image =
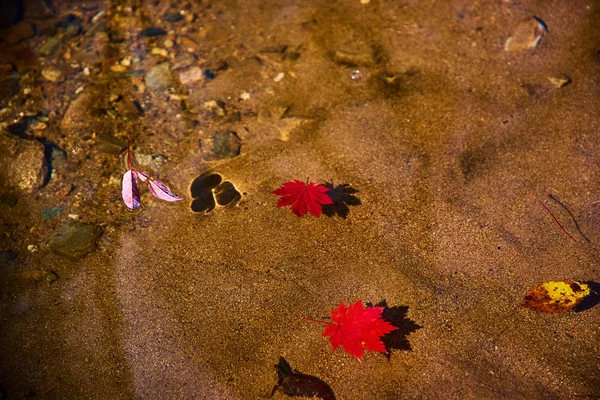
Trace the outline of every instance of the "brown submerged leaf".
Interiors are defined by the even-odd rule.
[[[314,376],[302,374],[297,371],[293,370],[284,358],[280,357],[279,362],[275,367],[277,371],[279,379],[272,391],[271,398],[277,390],[279,390],[289,396],[294,397],[302,396],[303,397],[317,397],[326,400],[335,400],[335,396],[329,385],[320,379]]]

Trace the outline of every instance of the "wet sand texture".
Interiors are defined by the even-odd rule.
[[[218,1],[162,2],[120,1],[54,2],[49,10],[26,11],[25,20],[36,25],[33,36],[26,26],[1,43],[2,79],[8,91],[2,94],[2,169],[0,302],[0,398],[103,399],[256,399],[268,397],[279,379],[274,366],[282,356],[294,369],[328,383],[338,399],[567,399],[600,397],[600,307],[557,314],[536,313],[520,306],[527,291],[538,283],[554,280],[599,281],[600,224],[600,96],[600,3],[579,1],[358,1]],[[362,363],[340,349],[332,352],[321,325],[302,320],[302,316],[321,319],[341,300],[348,304],[358,300],[404,308],[407,322],[420,326],[406,334],[407,348],[388,355],[367,352]],[[350,183],[362,205],[352,206],[347,216],[296,217],[286,208],[276,208],[277,197],[271,192],[288,180]],[[142,208],[128,213],[120,198],[127,134],[138,165],[185,199],[173,204],[154,199],[142,185]],[[102,235],[80,239],[94,251],[70,257],[54,252],[49,243],[75,219]],[[536,15],[549,28],[536,47],[506,51],[505,44],[522,22]],[[195,178],[206,172],[221,176],[212,187],[196,190],[196,200],[221,184],[222,203],[198,205],[194,213],[190,188]],[[570,240],[529,192],[545,204],[575,240]],[[566,204],[589,241],[578,232],[570,215],[549,194]],[[288,398],[280,389],[272,398]]]

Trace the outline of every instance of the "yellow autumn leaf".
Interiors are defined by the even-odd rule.
[[[536,286],[527,292],[524,300],[521,305],[534,311],[550,313],[558,313],[570,310],[582,302],[584,298],[590,294],[590,288],[587,284],[569,280],[563,281],[552,281],[543,283]]]

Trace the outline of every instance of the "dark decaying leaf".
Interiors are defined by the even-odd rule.
[[[216,205],[212,190],[207,191],[198,193],[198,195],[192,202],[191,207],[192,211],[197,212],[209,212],[213,210]]]
[[[332,200],[333,204],[326,204],[322,206],[322,212],[329,217],[333,217],[336,214],[342,218],[346,218],[350,211],[348,206],[354,206],[361,205],[360,199],[353,195],[359,192],[348,184],[343,184],[335,186],[333,183],[326,183],[321,185],[328,188],[327,194]]]
[[[192,183],[190,188],[191,194],[194,199],[191,205],[192,212],[209,212],[213,210],[218,203],[221,206],[234,206],[240,200],[242,196],[231,182],[227,181],[222,181],[221,175],[207,171],[196,178]]]
[[[229,205],[234,206],[241,198],[241,194],[236,190],[234,186],[231,182],[225,181],[218,185],[214,190],[215,195],[217,203],[222,206]]]
[[[271,396],[278,390],[289,396],[295,397],[297,396],[301,397],[320,398],[324,400],[335,400],[335,396],[329,385],[322,380],[314,376],[306,375],[292,369],[288,362],[281,356],[279,362],[275,367],[278,374],[278,381],[272,391]]]
[[[374,305],[378,307],[383,307],[382,318],[387,321],[398,329],[391,332],[382,337],[382,341],[386,348],[387,352],[385,355],[389,361],[391,354],[391,350],[400,350],[413,351],[407,337],[411,333],[415,332],[422,327],[407,317],[408,310],[408,306],[399,306],[389,307],[385,299]],[[367,306],[372,306],[372,303],[367,303]]]
[[[209,192],[220,184],[222,180],[221,176],[218,174],[214,174],[209,172],[205,172],[199,176],[192,182],[191,187],[191,196],[194,198],[201,197],[205,192]]]

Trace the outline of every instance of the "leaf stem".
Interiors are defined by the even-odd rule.
[[[306,317],[302,317],[302,320],[314,322],[320,323],[325,325],[329,325],[333,324],[332,322],[328,322],[314,319]]]
[[[129,169],[133,169],[131,162],[131,158],[130,141],[130,137],[128,133],[127,138],[127,152],[128,150],[127,158],[127,162]]]

